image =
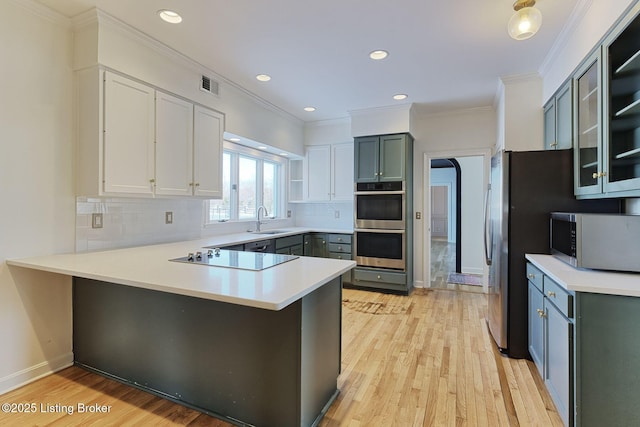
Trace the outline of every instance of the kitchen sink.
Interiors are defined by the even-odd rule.
[[[287,230],[268,230],[266,231],[253,232],[254,234],[273,235],[278,234],[290,232]]]

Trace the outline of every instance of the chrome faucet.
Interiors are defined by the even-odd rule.
[[[260,225],[261,227],[260,214],[261,210],[264,210],[264,217],[268,216],[268,212],[265,206],[262,205],[258,207],[257,211],[256,232],[260,232],[261,230]]]

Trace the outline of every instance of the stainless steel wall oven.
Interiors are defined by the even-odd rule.
[[[368,229],[405,229],[406,221],[406,202],[405,181],[396,181],[394,182],[360,183],[356,183],[355,202],[355,228]]]
[[[403,270],[406,268],[406,235],[405,230],[367,229],[360,229],[356,228],[354,234],[354,245],[355,259],[358,265],[370,267],[385,268]]]

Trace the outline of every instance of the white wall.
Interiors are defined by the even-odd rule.
[[[411,132],[413,115],[412,110],[413,104],[401,104],[396,106],[382,107],[350,111],[351,121],[351,133],[353,137]]]
[[[3,1],[3,12],[0,16],[0,55],[2,59],[0,86],[0,134],[3,138],[0,147],[0,280],[0,394],[29,380],[72,363],[71,318],[71,278],[48,273],[35,272],[6,265],[5,259],[73,251],[75,207],[73,174],[71,33],[68,20],[51,13],[31,1]]]
[[[462,186],[461,191],[462,198],[461,202],[462,254],[462,263],[461,267],[463,273],[484,274],[483,239],[483,213],[485,188],[483,184],[484,163],[482,156],[456,157],[460,165]]]
[[[415,139],[414,144],[414,209],[425,213],[422,218],[428,218],[429,207],[428,202],[429,188],[425,193],[425,154],[440,158],[457,157],[463,152],[465,156],[470,154],[487,153],[483,166],[485,170],[484,175],[488,174],[489,154],[495,145],[497,134],[497,115],[495,110],[490,107],[481,108],[453,111],[435,114],[427,113],[421,113],[418,107],[413,118],[411,132]],[[426,267],[430,264],[424,261],[428,253],[424,250],[428,244],[425,237],[425,220],[414,220],[414,279],[419,287],[424,285]],[[479,244],[470,243],[470,251],[482,254],[481,240]],[[480,176],[478,180],[484,181],[489,178]]]
[[[496,150],[506,150],[519,151],[540,150],[544,149],[543,130],[542,91],[542,78],[537,74],[525,74],[527,75],[509,76],[501,77],[498,92],[498,105],[497,110],[499,114],[497,118],[498,136],[496,143]]]

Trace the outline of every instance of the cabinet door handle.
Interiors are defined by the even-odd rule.
[[[548,291],[547,294],[550,297],[554,297],[554,298],[556,297],[556,293],[551,291]]]
[[[381,276],[379,275],[377,275],[377,279],[381,279]]]
[[[546,313],[545,315],[544,310],[540,309],[536,309],[537,312],[540,318],[544,318],[546,317]]]
[[[536,275],[535,277],[535,274],[530,273],[529,275],[528,273],[528,277],[531,279],[535,279]]]
[[[605,172],[594,172],[592,175],[592,177],[593,179],[605,177],[608,174]]]
[[[559,145],[558,144],[557,142],[554,142],[550,144],[551,147],[555,147]]]

